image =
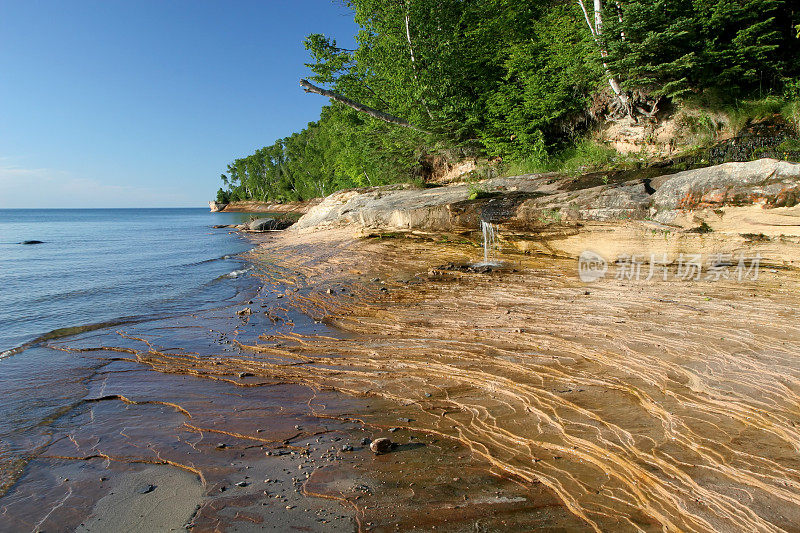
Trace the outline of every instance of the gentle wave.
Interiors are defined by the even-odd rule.
[[[253,270],[252,266],[242,269],[234,270],[217,278],[218,279],[234,279]]]
[[[117,325],[128,324],[142,320],[142,317],[126,317],[120,319],[84,325],[59,328],[48,332],[20,345],[4,351],[0,353],[0,360],[7,358],[46,341],[61,338]]]

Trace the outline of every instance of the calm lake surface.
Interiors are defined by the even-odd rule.
[[[26,209],[0,210],[0,359],[9,356],[19,347],[62,328],[83,327],[100,323],[121,322],[179,314],[208,307],[235,297],[247,275],[247,265],[236,255],[253,247],[248,241],[226,229],[213,229],[212,225],[237,223],[252,216],[244,213],[210,213],[207,208],[170,209]],[[41,240],[43,244],[21,245],[24,240]]]

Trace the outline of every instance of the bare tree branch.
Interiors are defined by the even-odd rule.
[[[378,110],[347,98],[337,93],[314,85],[304,79],[300,79],[300,84],[306,92],[317,94],[330,98],[360,112],[362,112],[379,120],[389,123],[401,126],[424,133],[430,133],[398,117]]]

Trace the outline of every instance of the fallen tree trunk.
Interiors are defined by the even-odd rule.
[[[378,110],[347,98],[337,93],[314,85],[304,79],[300,79],[300,84],[306,92],[322,95],[332,99],[360,112],[362,112],[379,120],[389,123],[394,124],[424,133],[431,133],[412,124],[398,117]]]

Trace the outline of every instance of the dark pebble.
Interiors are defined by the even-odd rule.
[[[156,486],[149,484],[144,486],[143,486],[135,491],[139,494],[146,494],[151,492],[155,490]]]

